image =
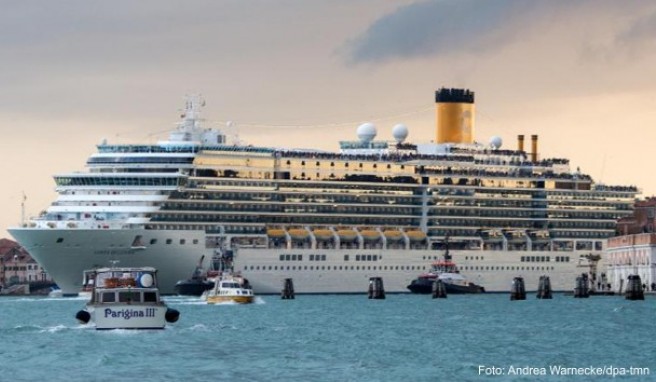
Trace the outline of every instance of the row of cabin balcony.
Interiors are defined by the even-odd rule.
[[[439,236],[456,233],[461,236],[481,236],[480,232],[492,229],[499,230],[512,230],[510,231],[524,230],[528,231],[533,230],[548,230],[550,233],[550,237],[587,237],[606,238],[611,236],[615,233],[614,229],[608,227],[584,228],[578,228],[575,234],[568,234],[572,229],[570,228],[539,226],[527,224],[488,225],[476,224],[469,225],[465,224],[441,225],[431,225],[429,224],[427,228],[432,236]],[[492,238],[488,240],[495,241]]]
[[[447,217],[436,217],[428,220],[429,226],[452,227],[450,226],[465,227],[477,227],[481,228],[486,227],[490,229],[495,228],[504,228],[545,229],[577,229],[595,231],[595,230],[614,231],[617,224],[613,221],[598,222],[600,221],[574,221],[543,219],[511,219],[495,220],[488,218]]]
[[[420,198],[422,190],[412,186],[405,186],[398,184],[389,184],[379,185],[356,183],[323,183],[323,188],[316,184],[300,183],[282,183],[274,187],[260,187],[243,184],[231,184],[227,182],[202,182],[192,181],[184,191],[172,191],[172,196],[181,198],[204,199],[222,199],[226,196],[247,195],[241,199],[246,200],[255,196],[260,197],[265,193],[269,195],[292,195],[290,196],[306,195],[310,197],[326,197],[339,196],[348,197],[352,195],[357,197],[370,196],[378,196],[390,199],[397,197]]]
[[[552,181],[559,180],[567,180],[576,181],[576,183],[589,184],[592,180],[590,176],[578,174],[572,174],[568,172],[560,173],[555,173],[550,171],[542,172],[526,171],[520,168],[513,171],[488,170],[476,167],[460,168],[451,168],[453,167],[440,168],[421,166],[417,166],[417,173],[424,175],[464,176],[465,177],[500,178],[519,179],[523,181],[531,182],[537,180],[543,181],[548,180]]]
[[[381,213],[406,214],[421,213],[422,209],[420,205],[388,203],[365,202],[357,201],[321,203],[310,201],[296,200],[292,202],[287,199],[287,201],[270,200],[244,203],[240,201],[214,201],[206,203],[200,203],[196,200],[189,201],[173,200],[166,202],[161,206],[161,210],[166,210],[179,211],[183,210],[192,211],[251,211],[274,212],[281,212],[287,209],[300,208],[310,208],[315,211],[327,213],[339,212],[366,213]],[[146,206],[152,206],[151,203]]]
[[[560,168],[569,164],[568,159],[544,159],[537,162],[532,162],[518,156],[516,152],[508,151],[509,155],[497,155],[505,153],[504,150],[495,151],[494,153],[485,151],[480,152],[461,149],[454,147],[449,155],[441,154],[419,154],[415,152],[394,152],[383,154],[350,154],[338,153],[298,152],[282,150],[277,151],[274,156],[283,160],[306,161],[315,160],[325,161],[332,160],[337,160],[342,162],[346,162],[360,159],[366,161],[379,161],[395,163],[410,161],[440,162],[446,165],[465,165],[470,164],[487,165],[512,166],[534,168],[552,168],[556,166]],[[342,142],[342,144],[347,144],[351,142]]]
[[[428,209],[427,213],[430,215],[463,216],[500,217],[546,217],[564,219],[599,220],[616,220],[627,215],[631,211],[605,210],[585,210],[563,209],[552,209],[545,206],[514,206],[510,207],[506,206],[485,205],[469,206],[465,205],[457,206],[450,206],[428,205]]]
[[[250,169],[247,171],[240,171],[236,169],[212,170],[205,169],[201,171],[196,169],[195,176],[199,177],[216,178],[229,178],[252,179],[275,180],[330,181],[358,182],[371,183],[391,183],[414,184],[419,184],[421,180],[416,177],[391,173],[390,172],[378,175],[370,174],[360,174],[349,172],[338,173],[333,171],[319,171],[314,173],[303,170],[293,171],[253,171]]]
[[[591,213],[604,212],[617,213],[623,216],[628,212],[633,211],[627,204],[615,205],[600,205],[596,203],[566,204],[559,202],[529,199],[516,199],[512,200],[492,198],[431,198],[429,204],[434,204],[433,208],[447,209],[452,208],[491,208],[500,209],[504,208],[513,209],[532,209],[540,208],[536,203],[546,206],[541,208],[546,208],[551,212],[587,212]]]
[[[420,219],[420,216],[411,214],[403,215],[399,214],[393,215],[382,213],[378,214],[331,213],[317,213],[304,210],[297,213],[289,213],[283,214],[275,212],[261,212],[255,216],[249,211],[239,212],[229,211],[229,213],[204,211],[204,213],[189,213],[192,211],[175,211],[175,213],[157,212],[153,214],[153,219],[160,220],[185,221],[243,221],[266,222],[278,221],[282,219],[286,221],[295,218],[311,221],[315,219],[333,223],[340,220],[359,221],[365,220],[378,222],[398,219],[411,220]],[[563,220],[518,218],[498,220],[492,218],[456,216],[446,217],[440,216],[429,218],[427,224],[443,226],[494,227],[518,227],[531,228],[537,225],[550,229],[568,229],[615,230],[615,221],[573,221]]]
[[[489,241],[481,237],[473,237],[466,235],[458,235],[458,231],[442,232],[442,233],[449,236],[449,247],[454,250],[487,250],[510,251],[552,251],[556,252],[565,251],[572,251],[576,250],[581,251],[601,251],[604,246],[604,238],[584,238],[583,240],[566,238],[555,238],[551,240],[543,241],[536,241],[532,240],[527,236],[520,240]]]
[[[336,162],[332,161],[330,162],[314,161],[316,162],[302,160],[300,161],[296,161],[286,160],[285,164],[280,166],[290,169],[300,168],[305,169],[312,167],[315,168],[328,167],[338,169],[348,170],[359,169],[377,172],[381,170],[390,170],[387,172],[401,172],[403,173],[414,172],[414,166],[407,166],[403,164],[380,163],[379,161],[369,162],[362,162],[354,163],[351,167],[350,162]]]
[[[309,169],[304,168],[287,171],[259,171],[255,168],[233,168],[227,169],[196,169],[195,176],[208,177],[256,179],[277,179],[302,180],[343,181],[403,183],[411,183],[435,185],[451,185],[501,188],[522,189],[563,189],[590,190],[590,183],[579,182],[574,185],[566,182],[546,181],[542,178],[537,181],[533,181],[500,174],[477,171],[470,174],[462,174],[466,177],[453,178],[453,174],[439,173],[444,176],[423,177],[409,173],[400,174],[387,171],[377,171],[375,167],[370,170],[374,173],[364,174],[357,174],[360,170],[364,171],[368,169],[356,169],[352,171],[335,172],[334,170],[321,170],[316,167],[314,173]],[[435,172],[431,175],[439,174]]]
[[[594,221],[601,220],[615,221],[627,215],[622,212],[594,211],[548,210],[537,208],[494,208],[490,206],[470,207],[463,206],[459,208],[451,207],[446,208],[434,207],[430,207],[427,213],[430,216],[453,216],[491,218],[501,217],[514,218],[524,218],[528,219],[539,218]]]
[[[389,193],[389,191],[408,192],[417,188],[416,182],[408,183],[410,179],[406,177],[396,178],[392,177],[391,180],[398,179],[401,183],[394,184],[374,182],[370,184],[360,181],[363,179],[367,179],[367,175],[357,174],[352,174],[352,179],[359,180],[358,182],[349,182],[345,181],[339,182],[305,181],[297,181],[289,179],[278,179],[272,180],[240,178],[234,177],[225,177],[217,178],[214,170],[204,170],[199,172],[189,178],[188,187],[195,188],[214,186],[219,186],[224,187],[233,186],[239,189],[267,189],[271,190],[286,189],[294,189],[311,190],[315,189],[322,192],[326,192],[332,189],[336,192],[344,190],[355,189],[371,190],[371,192],[384,193]],[[378,180],[380,178],[371,178]]]
[[[253,216],[253,214],[227,215],[218,214],[216,215],[187,215],[160,213],[154,213],[150,219],[152,222],[167,223],[165,222],[177,223],[184,222],[202,224],[215,224],[219,223],[224,224],[247,223],[287,225],[294,224],[313,224],[332,225],[336,226],[341,225],[365,225],[386,226],[402,224],[407,225],[418,225],[422,217],[412,216],[361,216],[317,215],[304,213],[281,215],[261,215]]]
[[[256,168],[267,169],[270,171],[276,171],[284,169],[291,170],[295,169],[328,168],[347,170],[360,169],[372,171],[387,170],[394,172],[410,173],[414,172],[414,166],[404,164],[388,163],[384,163],[376,158],[371,161],[360,162],[340,161],[326,161],[307,159],[295,160],[282,158],[277,161],[271,158],[233,157],[196,157],[195,164],[200,167],[205,167],[216,168],[220,167],[249,168]]]
[[[198,146],[180,145],[168,145],[164,146],[156,145],[118,145],[102,144],[97,146],[98,153],[195,153],[199,151]]]
[[[341,195],[335,194],[331,195],[315,194],[284,194],[280,193],[262,194],[230,193],[199,194],[195,195],[177,193],[166,204],[182,208],[200,209],[207,208],[213,208],[212,205],[219,204],[251,204],[255,205],[270,204],[310,204],[329,205],[334,206],[342,204],[360,204],[386,206],[414,206],[420,203],[419,198],[395,198],[371,196],[359,195]]]
[[[161,221],[151,220],[145,227],[149,230],[189,230],[200,230],[204,231],[208,234],[219,235],[235,234],[252,235],[263,235],[267,232],[263,224],[233,224],[199,223],[185,222],[185,224],[179,224],[167,221]]]

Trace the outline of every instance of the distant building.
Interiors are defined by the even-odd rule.
[[[656,196],[635,202],[633,215],[620,219],[617,224],[617,237],[609,238],[605,252],[605,258],[607,266],[607,276],[613,290],[620,292],[625,289],[629,275],[639,275],[646,289],[653,290],[656,285]]]
[[[3,288],[18,284],[31,284],[41,282],[51,282],[50,278],[44,269],[17,243],[8,239],[0,239],[0,284]]]
[[[610,238],[606,250],[606,260],[608,277],[612,290],[619,292],[623,292],[626,287],[629,275],[639,275],[646,289],[653,290],[656,282],[656,233],[641,233],[643,234],[626,235]]]
[[[617,229],[618,235],[628,235],[644,233],[656,233],[656,197],[650,197],[645,200],[637,201],[634,206],[633,215],[620,219],[617,224]]]

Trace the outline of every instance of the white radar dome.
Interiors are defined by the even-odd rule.
[[[503,142],[501,137],[497,136],[492,136],[494,137],[491,137],[489,142],[490,146],[494,149],[499,149],[502,145]]]
[[[376,137],[377,131],[376,127],[374,124],[370,123],[364,123],[357,127],[357,135],[361,142],[370,142]]]
[[[409,132],[407,127],[403,124],[396,124],[393,128],[392,132],[393,136],[397,143],[402,143],[407,137]]]

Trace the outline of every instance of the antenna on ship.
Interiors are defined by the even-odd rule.
[[[445,248],[444,258],[445,262],[447,262],[451,260],[451,256],[449,253],[449,236],[447,235],[444,240]]]
[[[181,115],[183,122],[180,123],[181,130],[186,131],[192,131],[198,127],[201,120],[200,115],[200,109],[205,106],[205,101],[201,94],[195,94],[191,95],[185,95],[185,108]]]
[[[239,138],[239,130],[237,125],[234,121],[230,120],[225,123],[226,127],[226,135],[230,136],[231,143],[236,146],[240,146],[241,142]]]
[[[27,198],[25,193],[26,192],[22,191],[21,210],[21,222],[20,220],[21,226],[24,226],[25,224],[25,203]]]

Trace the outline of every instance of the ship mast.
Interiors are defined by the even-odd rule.
[[[26,196],[25,192],[22,193],[21,208],[21,219],[20,223],[22,227],[23,226],[25,225],[25,206]]]

